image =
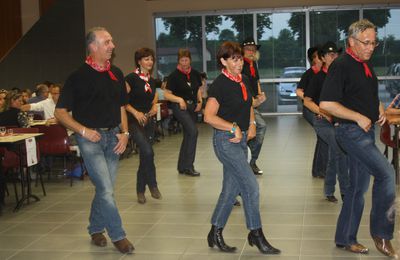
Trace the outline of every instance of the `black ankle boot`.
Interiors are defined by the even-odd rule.
[[[251,230],[249,234],[248,235],[248,242],[250,246],[256,245],[261,253],[266,254],[280,254],[281,252],[280,250],[275,248],[269,244],[269,243],[266,239],[261,228],[260,228],[256,230]]]
[[[218,228],[215,226],[213,224],[207,238],[209,247],[214,247],[215,244],[221,251],[226,252],[232,252],[236,251],[236,247],[231,247],[225,244],[224,239],[222,235],[222,228]]]

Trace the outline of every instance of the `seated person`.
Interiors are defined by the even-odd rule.
[[[21,111],[20,109],[22,105],[22,94],[18,92],[14,91],[7,92],[5,104],[5,109],[4,111],[0,113],[0,125],[5,126],[16,126],[25,128],[29,127],[29,120],[26,112]]]
[[[32,104],[27,104],[22,106],[21,109],[23,111],[34,111],[39,112],[39,111],[44,113],[44,119],[49,123],[57,123],[57,121],[55,117],[54,116],[54,110],[60,94],[60,90],[61,86],[56,84],[50,89],[51,97],[42,101]]]
[[[7,93],[7,91],[3,89],[1,89],[0,92],[0,113],[4,111],[5,109],[5,100]]]

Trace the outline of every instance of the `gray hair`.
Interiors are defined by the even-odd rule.
[[[87,32],[85,41],[87,54],[91,54],[90,53],[89,45],[94,42],[96,41],[96,35],[95,33],[99,31],[107,31],[107,29],[103,27],[94,27],[88,30],[90,31]]]
[[[376,27],[373,23],[366,19],[362,19],[351,24],[349,27],[348,33],[349,37],[356,37],[358,34],[363,32],[368,29],[372,29],[376,31]]]
[[[47,85],[43,84],[40,84],[36,86],[36,93],[38,96],[42,96],[44,93],[49,91],[49,89]]]

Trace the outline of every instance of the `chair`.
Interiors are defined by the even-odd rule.
[[[393,149],[394,148],[396,148],[396,144],[394,140],[392,138],[390,125],[386,122],[385,123],[381,128],[380,135],[380,139],[381,141],[385,146],[384,154],[387,159],[388,157],[388,149],[389,147]],[[393,159],[394,157],[393,155],[392,160],[392,164],[394,163]]]
[[[1,167],[1,174],[5,174],[3,175],[6,176],[11,175],[11,177],[14,189],[17,204],[19,200],[17,187],[16,182],[17,184],[17,178],[16,174],[10,174],[10,171],[17,169],[19,169],[20,165],[20,159],[18,155],[14,152],[10,151],[5,147],[0,147]],[[5,190],[6,188],[7,193],[9,193],[5,182],[4,185]]]
[[[8,129],[12,129],[14,134],[23,133],[39,133],[39,129],[35,127],[33,128],[10,128]],[[36,180],[35,185],[36,187],[38,182],[38,178],[40,181],[44,197],[45,195],[46,197],[46,193],[44,185],[42,176],[42,172],[41,167],[37,167],[36,170]],[[38,145],[37,147],[37,151],[38,161],[40,161],[40,157],[41,153]],[[23,153],[23,165],[25,166],[26,157],[26,153]]]
[[[64,170],[68,169],[67,168],[67,157],[71,157],[75,155],[70,148],[70,142],[69,137],[66,130],[63,126],[58,124],[46,126],[38,126],[39,132],[44,134],[44,136],[38,140],[41,154],[43,156],[55,156],[59,157],[59,156],[63,157],[64,163]],[[73,181],[72,175],[71,178],[70,184],[72,187]],[[82,165],[82,161],[80,159],[81,168],[83,169]],[[69,168],[72,169],[72,161]],[[50,170],[47,178],[50,178]]]

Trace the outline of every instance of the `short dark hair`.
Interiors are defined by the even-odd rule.
[[[178,60],[184,57],[188,57],[191,61],[191,54],[189,50],[190,49],[182,48],[178,50]]]
[[[135,65],[139,68],[139,62],[142,58],[150,56],[152,56],[154,62],[155,58],[155,54],[153,50],[149,48],[144,47],[135,51],[134,57],[135,61]]]
[[[219,49],[216,56],[218,65],[220,69],[224,68],[224,66],[221,62],[221,58],[223,58],[225,60],[235,55],[239,55],[243,56],[243,51],[239,43],[235,42],[227,41],[223,43],[222,44]]]

